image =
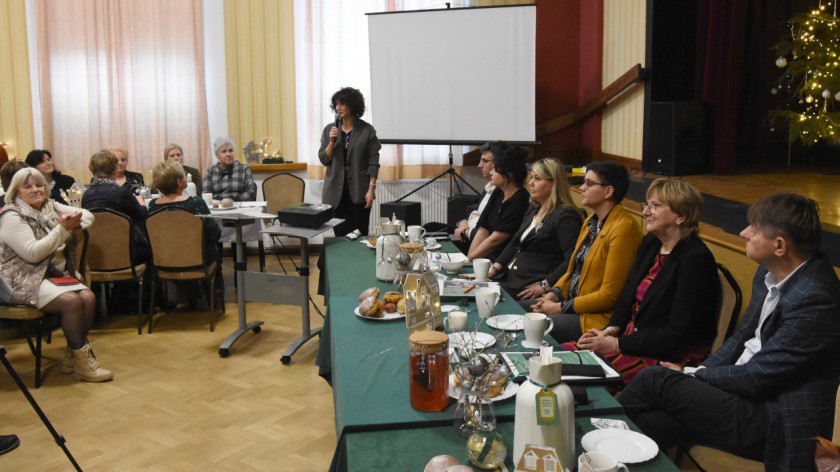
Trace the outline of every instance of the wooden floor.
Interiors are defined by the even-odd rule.
[[[159,317],[153,334],[137,336],[134,316],[115,316],[93,330],[89,337],[103,366],[115,372],[115,381],[102,384],[81,383],[61,373],[58,367],[66,343],[60,330],[56,331],[51,345],[45,345],[45,361],[50,368],[40,389],[33,389],[34,359],[23,339],[0,339],[12,364],[58,432],[66,438],[68,448],[85,471],[195,471],[327,471],[336,443],[332,392],[313,364],[319,338],[312,339],[294,357],[290,366],[280,364],[281,351],[301,332],[300,309],[253,303],[248,304],[248,318],[266,321],[260,334],[247,333],[233,347],[231,357],[222,360],[217,353],[219,344],[237,327],[237,319],[230,258],[225,259],[227,311],[211,334],[205,312],[181,312]],[[19,449],[0,457],[0,471],[67,471],[73,468],[8,374],[0,367],[0,434],[16,434],[22,439]],[[322,319],[312,310],[313,327],[322,325]],[[317,272],[311,279],[313,294],[317,283]],[[323,297],[315,296],[316,301],[323,311]],[[267,269],[280,271],[275,262]]]

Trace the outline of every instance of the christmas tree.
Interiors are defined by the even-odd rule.
[[[836,142],[840,139],[840,112],[836,103],[840,101],[840,29],[838,22],[836,2],[820,2],[817,9],[793,17],[784,25],[788,31],[775,48],[777,55],[776,66],[784,70],[777,87],[771,89],[771,94],[783,97],[785,104],[770,113],[771,131],[780,123],[786,123],[789,128],[791,141],[800,143],[805,146],[811,146],[821,141]]]

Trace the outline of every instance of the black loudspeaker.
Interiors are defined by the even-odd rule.
[[[418,202],[404,201],[398,202],[394,201],[380,204],[380,216],[391,218],[395,215],[397,219],[404,221],[406,225],[421,225],[421,204]]]
[[[710,148],[711,136],[710,138],[708,113],[702,101],[670,101],[668,102],[651,102],[649,112],[649,151],[643,160],[643,171],[675,176],[682,175],[711,173],[713,168]]]
[[[449,226],[454,228],[457,222],[468,218],[469,213],[477,207],[482,197],[481,195],[456,195],[449,199],[447,203],[447,223]]]

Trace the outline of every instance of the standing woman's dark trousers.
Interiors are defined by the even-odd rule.
[[[334,228],[335,235],[338,237],[343,236],[357,229],[358,229],[363,236],[369,234],[369,225],[371,208],[365,208],[365,203],[357,204],[353,203],[349,194],[347,182],[345,180],[341,198],[338,206],[335,211],[335,217],[346,220]]]

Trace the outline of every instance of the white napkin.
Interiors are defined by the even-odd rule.
[[[616,429],[629,430],[627,423],[622,420],[611,419],[601,418],[591,418],[591,424],[597,429]]]

